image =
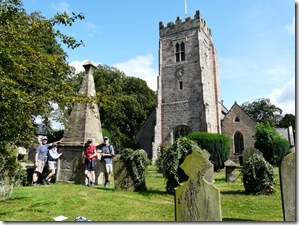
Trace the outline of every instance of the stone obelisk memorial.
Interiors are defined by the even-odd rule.
[[[61,152],[63,153],[58,164],[57,181],[66,182],[73,182],[76,184],[85,184],[85,178],[82,161],[82,153],[84,149],[84,145],[88,138],[93,138],[93,144],[97,145],[103,142],[103,137],[101,125],[99,109],[97,104],[91,105],[87,103],[75,103],[73,107],[72,111],[68,120],[68,126],[64,132],[63,139],[59,147]],[[85,69],[85,74],[79,93],[91,97],[96,95],[93,73],[96,69],[96,65],[88,60],[83,66]],[[99,161],[97,161],[96,184],[100,184],[103,176]]]

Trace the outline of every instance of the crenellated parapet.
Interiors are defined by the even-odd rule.
[[[210,28],[207,27],[206,21],[201,18],[199,9],[197,10],[195,15],[193,19],[191,17],[187,17],[186,16],[185,21],[182,21],[181,17],[177,17],[177,18],[174,24],[174,22],[168,22],[166,27],[165,27],[163,22],[159,22],[160,37],[166,36],[172,34],[172,33],[176,33],[192,29],[198,29],[205,33],[207,34],[205,35],[212,37],[212,33]]]

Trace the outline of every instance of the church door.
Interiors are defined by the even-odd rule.
[[[243,136],[241,132],[237,131],[234,136],[234,143],[235,149],[235,153],[239,154],[243,154],[242,153],[244,149],[244,141]]]

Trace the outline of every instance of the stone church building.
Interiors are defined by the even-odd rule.
[[[236,159],[238,154],[242,154],[243,149],[254,145],[253,139],[255,122],[235,103],[229,111],[223,106],[220,94],[220,83],[219,78],[217,52],[212,40],[212,32],[207,26],[206,22],[201,17],[199,11],[196,11],[194,18],[186,17],[185,22],[178,16],[175,23],[170,22],[165,26],[161,21],[159,25],[159,68],[157,96],[157,106],[138,133],[136,139],[139,146],[147,152],[150,159],[154,161],[157,157],[160,144],[165,143],[171,144],[178,138],[186,135],[191,132],[203,132],[224,134],[231,138],[231,159]]]
[[[223,134],[230,138],[230,159],[236,162],[245,149],[254,148],[254,139],[256,122],[235,102],[231,109],[227,110],[224,106],[220,96],[220,85],[218,69],[217,51],[212,41],[212,31],[207,26],[206,21],[202,19],[199,11],[196,11],[194,18],[186,17],[184,22],[179,16],[175,22],[169,22],[166,26],[161,21],[159,25],[159,70],[157,90],[157,106],[146,121],[136,136],[136,141],[140,148],[144,149],[152,161],[156,160],[159,153],[159,146],[163,143],[171,144],[181,136],[185,136],[191,132],[203,132]],[[287,139],[292,147],[294,144],[294,138],[291,125],[289,128],[281,128],[277,129],[280,135]]]

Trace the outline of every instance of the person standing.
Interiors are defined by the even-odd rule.
[[[48,139],[47,136],[44,136],[41,141],[41,144],[36,148],[35,155],[35,164],[34,162],[35,169],[33,173],[32,182],[33,182],[32,185],[35,186],[39,186],[39,184],[37,183],[39,175],[43,172],[44,167],[47,160],[48,147],[51,146],[52,146],[53,143],[47,143]],[[62,138],[60,141],[55,142],[57,145],[57,143],[61,142]]]
[[[101,163],[105,164],[104,165],[105,170],[104,172],[105,178],[105,182],[104,186],[105,188],[109,188],[110,186],[110,181],[112,170],[112,158],[114,155],[114,148],[113,146],[109,144],[109,139],[106,135],[104,138],[104,143],[101,144],[97,146],[98,147],[96,148],[101,150]]]
[[[52,177],[55,173],[57,168],[57,163],[58,159],[62,154],[63,153],[58,153],[57,148],[57,143],[53,143],[51,149],[49,149],[48,154],[48,164],[50,172],[47,177],[43,180],[43,184],[45,185],[49,185]]]
[[[96,146],[92,144],[93,140],[94,139],[89,138],[85,144],[83,154],[83,164],[85,168],[84,174],[88,179],[88,186],[90,187],[94,187],[95,183],[95,178],[96,160],[98,155],[96,151]]]

